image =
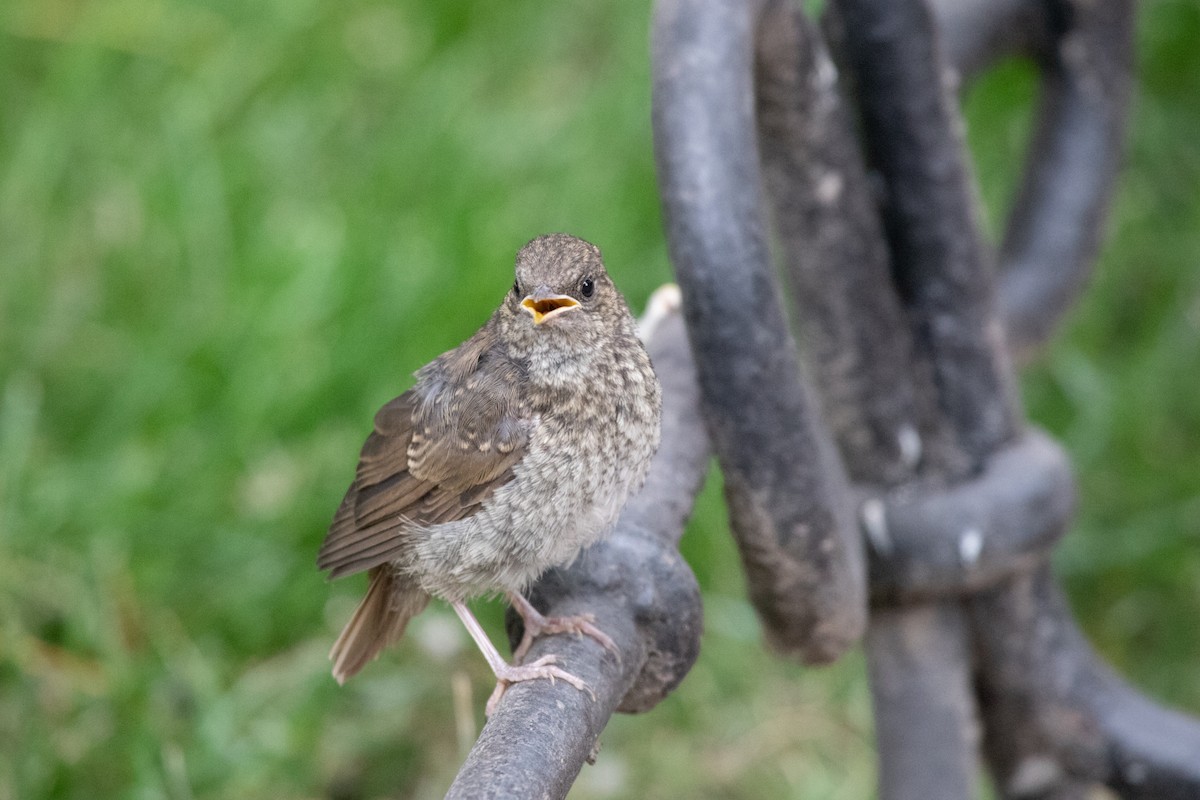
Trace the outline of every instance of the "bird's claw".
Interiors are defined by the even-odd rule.
[[[553,685],[556,679],[561,679],[578,690],[587,693],[595,702],[596,696],[583,680],[557,666],[557,656],[550,654],[524,665],[509,665],[496,672],[497,684],[486,704],[485,713],[490,717],[509,686],[514,683],[538,679],[549,679]]]
[[[579,636],[586,635],[598,642],[607,650],[613,653],[619,663],[621,659],[619,650],[612,638],[594,625],[595,618],[593,614],[587,613],[572,616],[552,617],[544,616],[530,605],[526,608],[516,607],[524,622],[524,632],[521,640],[513,655],[513,663],[520,663],[538,636],[571,633]]]

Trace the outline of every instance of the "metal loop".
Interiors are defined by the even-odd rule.
[[[1133,83],[1134,3],[1129,0],[991,0],[984,2],[937,0],[931,5],[958,83],[1013,53],[1031,55],[1041,70],[1041,97],[1021,184],[1009,214],[999,256],[999,305],[1012,351],[1022,359],[1046,341],[1086,283],[1094,264],[1121,160],[1125,125]]]
[[[869,547],[871,598],[875,603],[893,603],[972,594],[1043,563],[1070,524],[1076,501],[1076,486],[1067,454],[1051,437],[1032,429],[1013,444],[997,452],[978,477],[943,488],[927,488],[910,485],[889,495],[871,495],[860,503],[860,523]]]
[[[685,319],[696,360],[706,422],[723,472],[730,517],[748,577],[749,590],[769,642],[778,650],[811,663],[829,662],[843,654],[862,634],[866,620],[865,566],[850,508],[848,486],[833,439],[820,418],[815,397],[802,371],[770,255],[754,104],[755,46],[763,3],[755,0],[662,0],[656,4],[653,25],[653,130],[669,252],[683,293]]]

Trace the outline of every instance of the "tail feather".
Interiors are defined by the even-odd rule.
[[[427,605],[430,596],[419,590],[402,591],[397,587],[395,574],[389,564],[371,569],[371,581],[367,592],[331,649],[330,658],[334,663],[332,671],[334,678],[341,684],[354,675],[378,655],[382,649],[400,639],[409,621]]]

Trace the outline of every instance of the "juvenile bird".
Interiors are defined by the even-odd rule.
[[[593,625],[590,616],[545,618],[521,594],[546,569],[568,563],[611,529],[628,495],[641,487],[660,438],[661,390],[624,300],[606,272],[598,247],[566,234],[537,237],[518,251],[513,288],[486,324],[466,342],[417,371],[415,386],[381,408],[360,456],[356,476],[340,506],[318,555],[318,566],[333,578],[370,570],[369,590],[331,650],[334,677],[342,683],[402,635],[409,620],[434,596],[450,602],[497,676],[497,686],[486,707],[489,715],[509,683],[540,678],[561,679],[584,691],[584,682],[557,666],[553,655],[519,665],[533,638],[544,633],[583,632],[614,651],[612,640]],[[524,620],[525,634],[511,665],[505,662],[464,603],[470,597],[503,593]]]

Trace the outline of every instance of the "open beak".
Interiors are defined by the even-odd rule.
[[[524,298],[521,303],[522,307],[531,314],[535,325],[540,325],[579,306],[579,302],[567,295],[553,295],[543,294],[539,292]]]

